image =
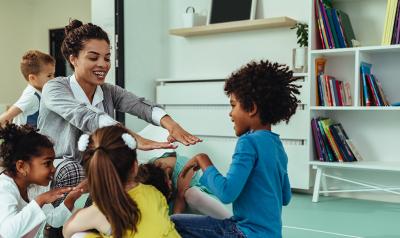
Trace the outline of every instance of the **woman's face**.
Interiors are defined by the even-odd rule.
[[[84,47],[79,53],[77,57],[72,55],[70,57],[71,62],[74,67],[75,75],[77,80],[93,86],[101,85],[105,82],[106,76],[110,68],[110,47],[108,43],[104,40],[95,39],[91,39],[84,42]]]

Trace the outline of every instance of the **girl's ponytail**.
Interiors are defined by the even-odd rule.
[[[113,237],[123,237],[125,232],[129,230],[136,232],[136,226],[140,218],[140,212],[136,203],[129,195],[126,191],[125,186],[131,175],[132,169],[136,162],[136,151],[128,148],[123,141],[121,136],[125,132],[123,128],[112,126],[99,129],[91,136],[87,152],[89,156],[86,156],[87,162],[86,167],[90,193],[94,202],[99,209],[107,218],[111,225]]]

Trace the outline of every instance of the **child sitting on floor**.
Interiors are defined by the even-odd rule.
[[[78,145],[79,149],[84,152],[83,159],[84,159],[89,191],[94,204],[87,208],[79,210],[64,226],[63,233],[64,237],[68,238],[77,233],[94,229],[101,233],[102,237],[113,237],[138,238],[161,237],[171,238],[180,237],[169,218],[168,211],[168,206],[164,197],[159,191],[152,186],[147,185],[136,182],[135,178],[138,169],[138,165],[136,155],[136,140],[128,133],[127,129],[120,126],[108,126],[96,130],[90,137],[84,134],[79,140]],[[97,237],[100,235],[91,233],[84,237]]]
[[[231,110],[229,114],[234,125],[235,134],[239,137],[236,145],[231,164],[225,177],[220,173],[206,154],[198,154],[186,164],[182,172],[183,176],[188,171],[200,169],[204,172],[199,182],[225,203],[233,203],[233,218],[221,220],[199,215],[187,214],[176,214],[171,217],[182,237],[225,237],[278,238],[282,237],[282,223],[281,218],[282,206],[287,205],[291,197],[290,185],[287,170],[288,159],[279,135],[271,132],[271,126],[283,121],[287,122],[296,111],[299,102],[295,95],[299,93],[298,87],[294,83],[293,73],[284,65],[267,61],[251,62],[236,72],[232,74],[225,84],[224,90],[230,98]]]
[[[61,227],[69,217],[74,206],[75,200],[80,196],[83,191],[79,188],[60,188],[49,191],[48,186],[54,174],[55,170],[53,163],[55,155],[53,145],[47,137],[38,133],[31,126],[19,126],[12,124],[6,124],[4,128],[0,128],[0,158],[4,169],[0,174],[0,237],[35,237],[40,231],[40,227],[45,221],[53,227]],[[64,201],[61,205],[56,208],[49,204],[69,192]]]
[[[184,212],[187,204],[192,211],[213,217],[219,219],[224,219],[232,216],[231,212],[227,210],[225,206],[216,198],[203,186],[199,183],[200,175],[198,172],[194,172],[192,176],[187,176],[184,178],[180,175],[184,166],[189,160],[187,157],[180,155],[175,152],[168,152],[161,156],[160,158],[152,159],[149,163],[140,165],[137,178],[140,182],[154,186],[163,193],[170,205],[171,213],[175,214]],[[180,196],[184,199],[174,199]]]

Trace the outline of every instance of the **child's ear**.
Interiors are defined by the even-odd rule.
[[[249,112],[249,114],[251,117],[257,115],[258,111],[258,108],[256,104],[254,103],[253,102],[253,107],[252,108]]]
[[[18,160],[16,163],[16,169],[17,173],[18,173],[25,177],[25,175],[26,177],[29,171],[29,166],[27,162],[22,160]]]
[[[28,77],[28,81],[31,82],[35,82],[37,80],[37,76],[33,74],[29,74]]]

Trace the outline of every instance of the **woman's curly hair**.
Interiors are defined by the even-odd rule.
[[[269,124],[273,125],[278,123],[283,120],[288,123],[290,118],[296,111],[299,101],[296,96],[300,93],[299,90],[300,86],[294,84],[295,79],[293,73],[288,66],[266,60],[258,62],[252,61],[234,73],[226,80],[224,88],[225,93],[229,96],[233,93],[245,111],[251,111],[256,104],[262,125]]]
[[[84,47],[85,42],[92,39],[105,40],[110,46],[110,41],[108,36],[106,32],[100,27],[91,23],[83,24],[81,21],[74,19],[64,28],[65,33],[65,37],[62,43],[61,50],[62,53],[67,62],[69,62],[70,66],[74,69],[74,67],[69,60],[70,55],[78,56],[79,53]]]
[[[5,168],[10,174],[15,175],[17,174],[16,167],[16,162],[19,160],[28,161],[34,156],[39,156],[41,151],[39,150],[42,148],[53,148],[53,143],[45,136],[38,133],[35,129],[30,126],[26,125],[20,126],[13,124],[8,124],[3,127],[0,127],[0,156],[1,166]]]

